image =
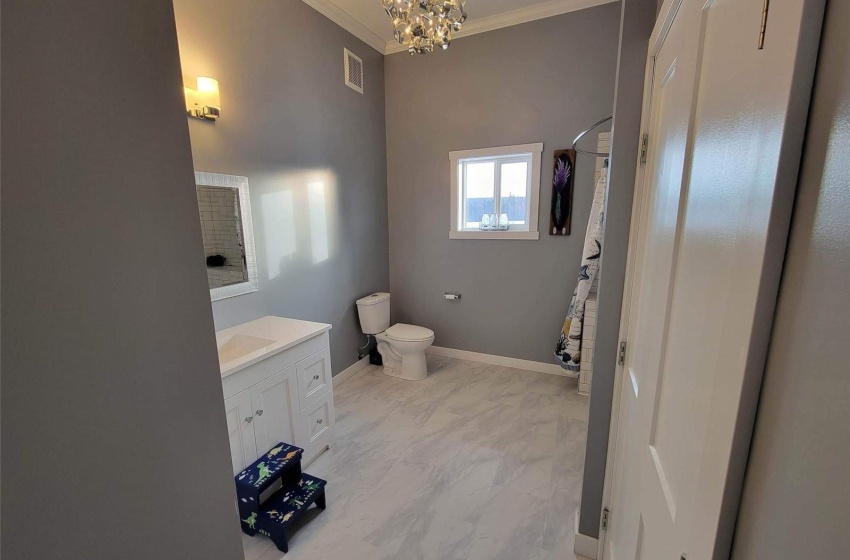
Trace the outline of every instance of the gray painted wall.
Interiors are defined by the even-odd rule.
[[[644,81],[648,42],[655,20],[655,0],[623,0],[612,143],[612,152],[606,220],[606,242],[603,249],[603,274],[600,279],[598,302],[597,338],[594,353],[594,370],[590,404],[579,529],[582,534],[598,537],[603,494],[620,322],[635,178],[639,143]]]
[[[223,109],[217,124],[193,120],[189,124],[195,167],[199,170],[245,176],[249,178],[261,291],[213,303],[216,330],[272,314],[333,324],[331,347],[334,374],[357,361],[357,348],[365,343],[356,314],[355,300],[372,292],[389,290],[383,56],[299,0],[175,0],[181,59],[186,79],[207,75],[219,79]],[[343,50],[344,46],[362,58],[365,66],[365,95],[361,95],[343,84]],[[324,200],[310,194],[310,184],[323,184]]]
[[[186,120],[183,109],[177,41],[171,0],[81,0],[66,3],[41,0],[2,2],[2,251],[4,262],[2,284],[2,507],[2,557],[10,559],[242,559],[213,326],[204,270],[198,258],[202,249]]]
[[[847,149],[850,139],[850,3],[831,0],[827,8],[796,202],[777,309],[733,546],[732,559],[795,560],[799,558],[845,558],[850,548],[850,534],[846,526],[850,495],[846,477],[850,471],[850,408],[850,379],[847,375],[847,333],[850,328],[850,291],[846,290],[850,267],[850,222],[845,209],[850,205],[850,160]]]
[[[612,113],[620,4],[610,4],[456,40],[448,52],[414,58],[403,52],[386,57],[388,182],[390,231],[390,268],[394,320],[433,328],[439,346],[552,363],[554,347],[568,307],[580,261],[593,190],[594,158],[581,155],[577,167],[571,237],[553,237],[546,234],[551,193],[553,150],[569,147],[574,137],[597,119]],[[539,216],[542,231],[540,241],[495,240],[449,240],[449,151],[535,142],[544,142],[543,166]],[[462,292],[462,300],[450,302],[442,298],[445,291]]]

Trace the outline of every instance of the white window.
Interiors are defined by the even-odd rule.
[[[451,163],[451,227],[449,237],[453,239],[516,239],[539,240],[538,225],[540,172],[543,143],[523,145],[451,152],[449,156]]]

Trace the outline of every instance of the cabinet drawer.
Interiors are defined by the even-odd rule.
[[[335,435],[335,420],[333,398],[333,392],[327,392],[316,402],[302,412],[302,431],[304,439],[302,446],[305,450],[304,459],[305,464],[310,462],[325,449],[333,446]]]
[[[301,409],[306,408],[319,400],[328,390],[332,383],[331,361],[329,347],[324,349],[297,363],[298,388],[299,386]]]

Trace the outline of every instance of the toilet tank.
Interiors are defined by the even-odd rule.
[[[362,331],[364,334],[375,335],[383,332],[389,328],[390,324],[390,293],[376,293],[357,300],[358,313]]]

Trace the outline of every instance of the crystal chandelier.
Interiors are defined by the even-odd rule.
[[[453,32],[459,32],[468,15],[464,10],[466,0],[382,0],[385,10],[392,20],[394,35],[398,42],[407,47],[411,54],[431,53],[436,47],[447,49],[450,45]]]

